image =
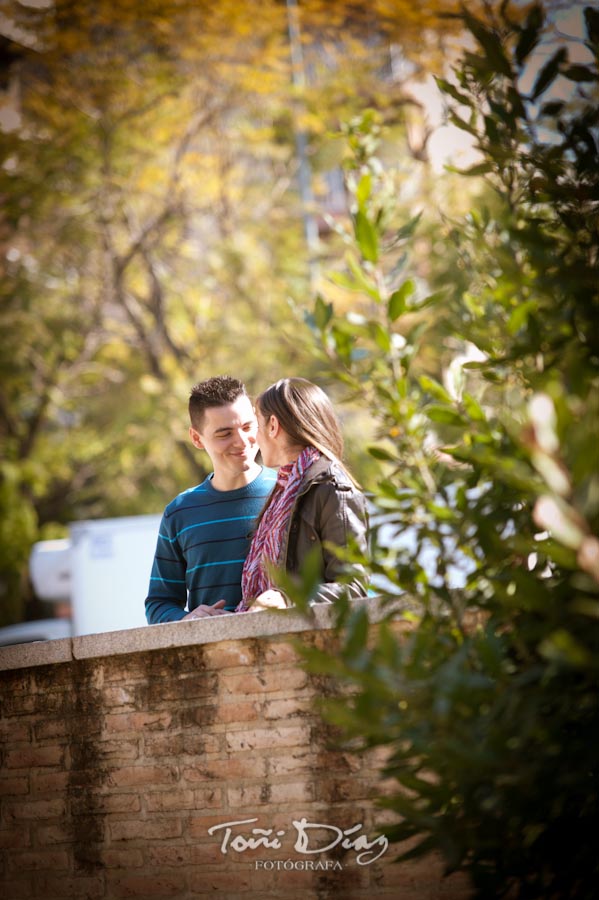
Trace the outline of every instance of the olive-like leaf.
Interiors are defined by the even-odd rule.
[[[364,259],[374,263],[378,261],[378,239],[375,227],[362,210],[358,210],[355,217],[355,235],[357,243]]]
[[[553,55],[550,59],[543,67],[536,78],[531,96],[531,100],[536,100],[549,86],[555,79],[559,73],[560,67],[567,59],[568,56],[566,48],[560,47]]]
[[[515,56],[518,64],[521,66],[536,46],[540,40],[544,17],[543,9],[539,4],[535,4],[529,13],[525,27],[522,31],[515,50]]]

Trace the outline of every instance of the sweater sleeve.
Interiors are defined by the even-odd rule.
[[[146,618],[149,624],[157,624],[181,620],[186,614],[187,595],[186,578],[186,563],[175,531],[173,517],[163,516],[159,531],[149,584],[148,595],[145,601]]]

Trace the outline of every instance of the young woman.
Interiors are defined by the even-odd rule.
[[[257,439],[265,466],[278,468],[277,482],[260,515],[242,574],[242,600],[237,609],[284,608],[289,604],[270,578],[268,570],[269,563],[293,573],[299,572],[308,553],[314,547],[320,547],[323,581],[313,602],[333,602],[345,591],[352,597],[366,596],[367,586],[364,568],[356,563],[349,566],[338,559],[329,545],[345,548],[351,540],[366,553],[367,517],[365,499],[342,464],[343,440],[337,418],[327,395],[316,385],[303,378],[287,378],[279,381],[261,394],[256,401],[258,425]]]

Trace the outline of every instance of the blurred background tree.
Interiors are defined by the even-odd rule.
[[[33,540],[62,535],[69,520],[157,512],[172,495],[203,477],[203,457],[189,452],[185,403],[191,383],[218,372],[235,371],[256,391],[287,371],[318,376],[318,361],[298,346],[296,313],[306,306],[320,263],[340,239],[324,215],[346,215],[345,187],[339,175],[340,145],[334,136],[342,121],[372,103],[381,110],[405,158],[407,121],[423,110],[408,92],[408,83],[429,69],[440,71],[446,42],[460,27],[441,24],[439,16],[455,4],[440,0],[415,7],[404,0],[369,4],[368,9],[349,2],[225,2],[69,0],[0,1],[5,105],[0,143],[2,345],[1,349],[2,521],[8,536],[0,551],[0,622],[19,620],[27,594],[26,562]]]
[[[374,508],[373,579],[387,611],[380,627],[369,627],[366,608],[344,604],[337,611],[338,654],[307,653],[309,668],[353,686],[352,698],[324,701],[323,711],[353,749],[384,746],[388,752],[383,803],[396,817],[388,832],[403,859],[440,851],[449,871],[467,872],[477,897],[590,898],[595,893],[599,869],[592,836],[597,831],[597,782],[599,618],[599,287],[599,12],[585,7],[586,39],[573,43],[554,33],[541,5],[532,5],[522,19],[505,4],[479,17],[462,12],[473,41],[448,78],[440,80],[451,119],[473,137],[479,158],[460,177],[481,187],[466,215],[448,214],[427,225],[435,251],[426,279],[415,277],[410,251],[422,226],[417,218],[402,221],[377,152],[383,126],[375,113],[355,119],[346,130],[348,179],[353,197],[346,266],[333,278],[356,292],[355,309],[344,314],[326,294],[317,298],[309,323],[322,344],[322,359],[350,395],[365,397],[374,424],[369,448],[377,469],[366,477]],[[403,640],[396,631],[398,597],[408,601]],[[296,603],[306,606],[307,583],[295,588]]]

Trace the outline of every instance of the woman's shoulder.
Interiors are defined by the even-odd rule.
[[[305,481],[308,483],[320,483],[332,485],[342,490],[346,490],[358,491],[358,489],[347,471],[338,460],[331,460],[322,456],[312,464],[305,474]]]

